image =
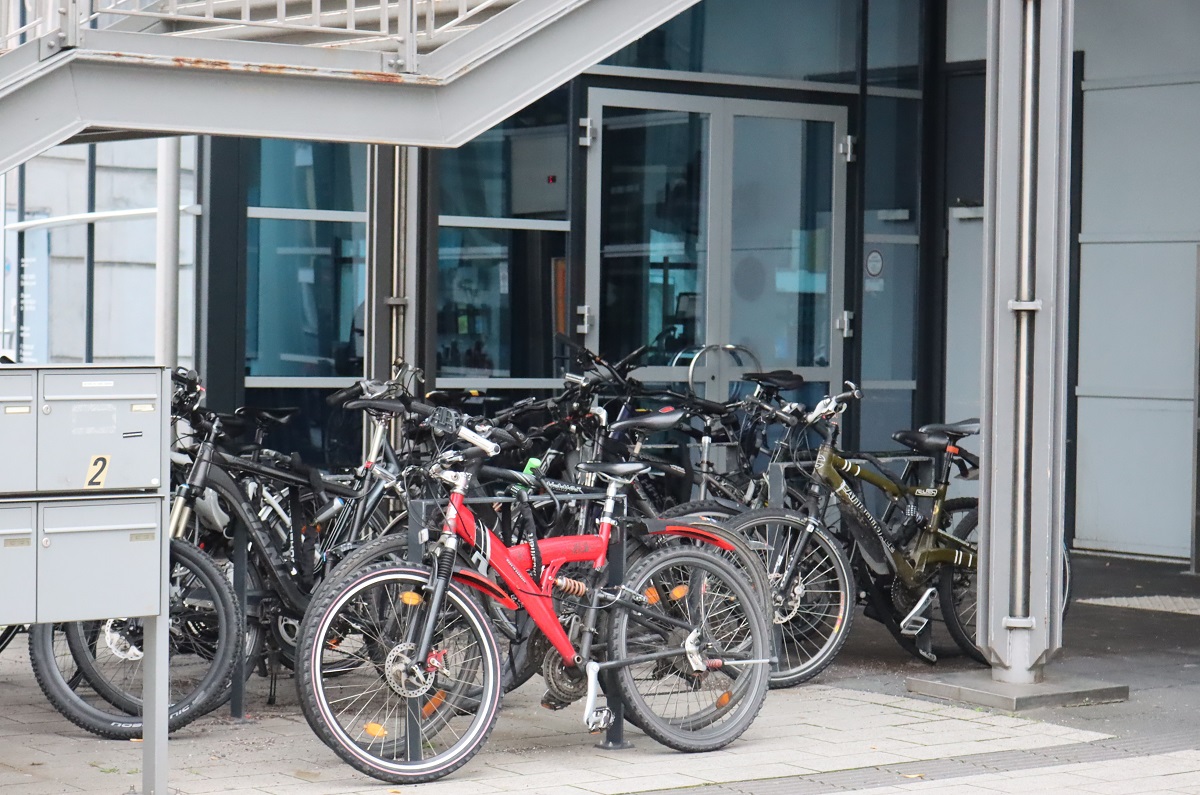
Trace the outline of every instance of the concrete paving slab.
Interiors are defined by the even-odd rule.
[[[1129,699],[1129,685],[1114,684],[1052,671],[1046,673],[1044,681],[1036,684],[1015,684],[995,681],[988,670],[959,672],[907,678],[904,685],[910,692],[953,701],[970,703],[1012,712],[1047,706],[1074,706],[1125,701]]]

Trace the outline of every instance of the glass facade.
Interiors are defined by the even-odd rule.
[[[154,362],[157,144],[154,139],[57,146],[4,176],[5,199],[4,276],[0,283],[0,352],[22,362],[142,364]],[[185,136],[181,142],[180,250],[178,354],[181,365],[194,364],[196,212],[197,139]]]
[[[857,83],[858,4],[837,0],[704,0],[605,61],[609,65],[661,70],[840,83]]]

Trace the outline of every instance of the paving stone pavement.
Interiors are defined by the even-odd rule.
[[[597,738],[583,732],[578,707],[551,714],[537,705],[540,692],[535,681],[506,698],[499,723],[487,746],[462,770],[440,783],[400,788],[375,782],[345,766],[314,737],[297,709],[290,681],[281,682],[279,704],[266,708],[262,680],[255,679],[250,703],[259,710],[250,722],[236,724],[218,712],[174,734],[171,743],[171,786],[182,795],[217,793],[276,795],[340,793],[419,792],[423,795],[480,795],[516,791],[541,795],[608,795],[738,783],[720,791],[764,793],[845,791],[890,782],[906,774],[890,772],[898,766],[942,765],[928,770],[956,771],[941,761],[1017,752],[1049,752],[1107,739],[1109,735],[935,702],[816,684],[772,693],[758,720],[742,739],[722,751],[688,756],[663,748],[631,728],[632,750],[596,749]],[[0,658],[0,791],[5,795],[38,795],[71,792],[124,794],[140,783],[141,745],[98,740],[67,723],[41,698],[18,642]]]

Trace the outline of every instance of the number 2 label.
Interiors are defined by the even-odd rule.
[[[102,488],[106,477],[110,459],[110,455],[97,455],[92,457],[87,472],[85,484],[85,488]]]

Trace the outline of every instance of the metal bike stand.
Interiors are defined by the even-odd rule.
[[[407,561],[414,564],[423,564],[423,543],[421,538],[422,530],[428,527],[426,520],[430,513],[440,509],[442,501],[423,499],[409,501]],[[625,571],[627,501],[621,496],[622,515],[615,524],[608,555],[608,571],[607,586],[617,586],[623,582]],[[604,740],[595,746],[607,750],[629,749],[634,746],[624,738],[625,720],[624,716],[625,706],[619,692],[605,693],[606,701],[614,717],[613,722],[606,731]],[[560,502],[598,501],[607,497],[603,491],[583,494],[555,495]],[[414,708],[415,701],[409,701],[407,736],[419,740],[419,712]],[[470,497],[463,500],[464,504],[509,504],[517,502],[515,497]],[[420,748],[409,748],[410,753],[419,753]]]
[[[166,367],[16,366],[0,368],[0,437],[6,440],[6,455],[0,458],[0,624],[46,624],[140,616],[144,625],[142,786],[144,795],[167,795],[169,584],[169,426],[171,383]],[[114,579],[100,561],[124,560],[123,576]]]
[[[248,532],[243,522],[235,516],[232,520],[233,524],[233,586],[239,610],[242,612],[243,627],[249,619],[247,598]],[[232,676],[230,704],[230,714],[233,719],[240,721],[246,720],[245,708],[246,658],[244,642],[238,644]]]

